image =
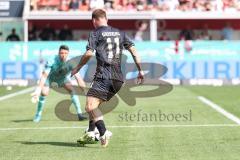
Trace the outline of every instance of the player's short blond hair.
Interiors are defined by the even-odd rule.
[[[103,9],[97,9],[93,11],[92,14],[92,19],[106,18],[107,18],[106,13]]]

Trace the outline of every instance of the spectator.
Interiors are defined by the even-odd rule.
[[[89,0],[82,0],[82,1],[79,6],[79,10],[84,11],[88,11],[89,9]]]
[[[189,25],[185,28],[187,29],[184,29],[180,32],[179,37],[180,40],[193,40],[194,38],[194,32],[192,30],[190,25]]]
[[[31,25],[29,25],[29,29],[28,36],[29,41],[37,40],[37,30],[35,26]]]
[[[78,10],[79,8],[79,0],[71,0],[69,4],[69,9],[72,10]]]
[[[158,10],[158,0],[147,0],[147,10],[152,10],[150,11],[154,10]]]
[[[158,9],[161,11],[169,11],[170,9],[170,7],[168,1],[170,0],[158,0]]]
[[[104,0],[90,0],[90,9],[93,10],[99,8],[104,8]]]
[[[214,9],[212,3],[208,1],[206,1],[204,5],[205,9],[205,11],[213,11]]]
[[[212,40],[212,37],[209,33],[208,25],[206,23],[203,27],[203,29],[200,34],[198,38],[198,39],[203,40]]]
[[[70,0],[61,0],[61,2],[59,8],[60,11],[68,11],[69,9]]]
[[[227,23],[223,29],[222,32],[222,39],[225,40],[232,40],[233,38],[233,28],[232,28],[230,23]]]
[[[223,11],[223,4],[222,0],[212,0],[212,4],[216,11]]]
[[[31,0],[30,3],[30,10],[38,10],[38,4],[37,6],[38,0]]]
[[[117,11],[122,10],[123,10],[123,1],[125,0],[114,0],[113,7],[114,10],[119,10]]]
[[[194,7],[196,11],[205,11],[205,5],[206,1],[204,0],[196,0],[194,3]]]
[[[179,4],[179,1],[177,0],[168,0],[166,3],[168,4],[170,12],[171,11],[177,10],[176,9]]]
[[[124,0],[124,5],[123,3],[124,10],[129,11],[136,11],[136,2],[133,0]]]
[[[122,10],[131,11],[137,11],[137,9],[140,9],[139,11],[141,11],[141,8],[142,4],[143,6],[145,2],[140,2],[143,0],[123,0],[123,2],[122,6],[123,6]]]
[[[13,28],[10,35],[7,36],[6,41],[20,41],[20,40],[19,36],[16,34],[16,30],[17,29]]]
[[[0,41],[2,41],[2,32],[0,30]]]
[[[181,11],[192,11],[193,9],[193,1],[189,0],[179,0],[179,6],[177,6],[177,9]]]
[[[137,41],[142,41],[143,39],[143,34],[146,30],[148,26],[148,23],[146,22],[141,22],[139,25],[138,30],[135,35],[134,39]]]
[[[60,0],[35,0],[36,5],[37,3],[37,8],[41,10],[57,10],[58,7],[60,3]],[[34,4],[33,7],[34,9]]]
[[[169,41],[170,39],[167,35],[167,33],[166,32],[162,32],[161,36],[159,38],[160,41]]]
[[[105,9],[108,10],[113,10],[113,6],[114,0],[104,0],[105,5],[104,3],[105,7]]]
[[[56,33],[54,29],[50,27],[50,24],[47,24],[45,28],[44,27],[39,36],[41,40],[45,41],[52,40],[56,40]]]
[[[136,3],[137,11],[142,11],[146,10],[146,5],[145,0],[137,0]]]
[[[235,0],[223,0],[223,10],[227,12],[237,11],[236,10],[237,4]]]
[[[59,40],[63,40],[61,41],[68,40],[73,40],[73,36],[72,32],[69,28],[68,25],[65,24],[63,29],[61,29],[58,36]]]

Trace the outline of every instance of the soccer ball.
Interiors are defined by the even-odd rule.
[[[85,133],[87,133],[90,138],[91,136],[93,140],[98,141],[99,141],[100,137],[100,134],[97,128],[95,128],[95,130],[91,132],[88,132],[88,128],[85,129]]]

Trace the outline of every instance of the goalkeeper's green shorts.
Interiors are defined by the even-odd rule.
[[[63,84],[70,83],[71,83],[71,79],[69,77],[65,77],[65,78],[57,80],[52,80],[48,78],[46,80],[44,85],[50,87],[56,87],[57,84],[57,87],[62,87],[65,85]]]

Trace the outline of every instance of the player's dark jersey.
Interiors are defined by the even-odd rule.
[[[90,33],[88,41],[87,50],[91,50],[96,52],[95,53],[97,61],[97,65],[95,77],[97,78],[108,79],[123,81],[123,77],[121,69],[121,57],[123,49],[127,49],[134,45],[133,43],[127,35],[123,32],[115,28],[108,26],[102,26]]]

